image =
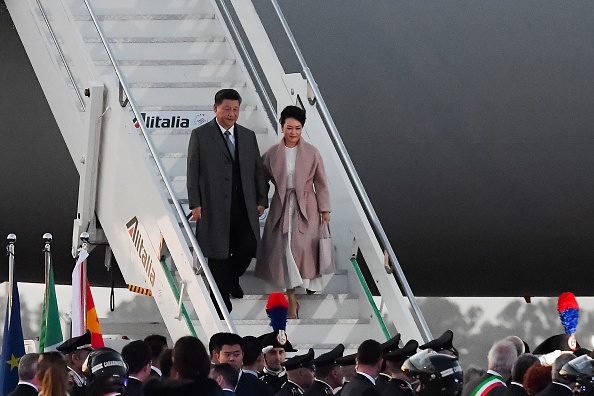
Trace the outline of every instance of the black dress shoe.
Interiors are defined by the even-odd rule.
[[[231,297],[238,299],[242,299],[244,296],[244,292],[239,284],[230,289],[230,293]]]

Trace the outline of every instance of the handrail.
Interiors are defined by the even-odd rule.
[[[48,18],[44,10],[40,0],[36,0],[39,9],[49,31],[51,37],[56,47],[60,57],[65,67],[67,73],[75,91],[81,105],[83,111],[86,111],[86,107],[83,99],[78,89],[76,84],[72,73],[68,65],[65,57],[52,28]]]
[[[243,54],[249,68],[256,81],[256,85],[262,94],[265,100],[265,104],[268,108],[269,113],[276,117],[276,111],[267,92],[256,68],[249,54],[245,44],[239,33],[239,31],[224,0],[214,0],[219,3],[222,10],[227,18],[229,26],[239,48],[238,48]],[[274,118],[271,122],[273,126],[277,124]]]
[[[238,333],[231,319],[228,311],[212,275],[205,258],[199,246],[196,238],[192,230],[181,205],[176,197],[156,150],[151,140],[143,122],[139,122],[140,129],[155,163],[164,182],[167,190],[179,216],[193,248],[201,265],[212,292],[230,332]],[[127,83],[114,57],[110,47],[98,23],[98,20],[88,1],[84,0],[86,6],[92,19],[104,47],[113,66],[122,88],[127,96],[131,108],[137,120],[142,120],[140,112],[136,106]]]
[[[286,19],[276,0],[271,0],[276,12],[294,50],[298,58],[304,74],[314,93],[321,112],[321,115],[329,129],[329,134],[331,139],[336,147],[337,151],[365,212],[373,228],[387,251],[390,258],[394,265],[398,279],[402,286],[414,312],[422,328],[427,341],[432,339],[431,332],[422,314],[410,287],[383,228],[351,160],[328,109],[311,72],[299,48]]]

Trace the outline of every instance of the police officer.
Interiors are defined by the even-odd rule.
[[[386,362],[384,358],[381,371],[378,376],[375,380],[375,386],[381,394],[392,378],[386,367]],[[389,340],[381,344],[384,356],[389,353],[393,351],[398,349],[402,334],[398,333]]]
[[[387,369],[391,375],[391,379],[384,390],[382,392],[382,396],[411,396],[413,392],[413,389],[411,385],[412,379],[402,372],[401,366],[406,359],[416,354],[418,343],[416,340],[411,340],[402,347],[384,355],[384,359]]]
[[[563,365],[559,373],[565,379],[575,384],[573,392],[574,395],[585,396],[590,396],[594,395],[594,361],[589,355],[583,355],[576,358]]]
[[[122,356],[115,350],[108,348],[100,348],[91,352],[88,356],[83,366],[83,372],[87,379],[87,388],[90,396],[110,396],[121,395],[125,388],[126,382],[128,378],[128,368]]]
[[[343,386],[353,379],[356,374],[356,353],[338,358],[336,360],[340,367],[340,373],[342,377],[342,385],[334,389],[334,394],[337,396],[341,396]]]
[[[298,352],[292,346],[287,337],[285,332],[270,332],[259,337],[262,345],[262,351],[264,354],[265,366],[263,370],[258,373],[259,378],[266,383],[272,388],[274,393],[278,392],[287,380],[287,372],[285,368],[282,364],[286,359],[286,352]]]
[[[343,344],[338,344],[334,349],[317,357],[313,361],[315,368],[315,379],[313,385],[305,392],[306,396],[320,396],[333,395],[336,388],[341,387],[343,378],[340,372],[340,367],[336,360],[338,358],[342,357],[345,348]]]
[[[419,352],[409,358],[403,363],[402,368],[403,373],[414,379],[418,380],[419,384],[415,390],[419,396],[460,396],[463,386],[463,372],[459,363],[457,357],[427,349]]]
[[[313,362],[314,358],[314,351],[310,348],[307,354],[302,355],[298,355],[291,358],[282,363],[287,372],[287,380],[276,394],[275,396],[284,396],[303,395],[306,390],[310,389],[314,382],[314,370],[315,370]]]
[[[453,345],[453,332],[450,330],[446,330],[439,338],[435,339],[424,344],[418,347],[419,349],[424,350],[430,349],[436,352],[442,353],[454,356],[458,358],[459,354],[457,350]]]
[[[69,371],[69,375],[72,382],[72,388],[70,393],[74,396],[87,396],[86,386],[86,380],[83,373],[82,366],[90,352],[93,350],[91,344],[91,333],[87,329],[86,333],[80,336],[71,338],[60,345],[56,348],[58,351],[65,355]]]

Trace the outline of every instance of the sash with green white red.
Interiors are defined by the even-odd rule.
[[[502,378],[494,375],[487,378],[476,387],[470,396],[484,396],[488,394],[492,389],[502,386],[506,386]]]

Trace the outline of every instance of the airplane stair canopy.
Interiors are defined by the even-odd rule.
[[[5,0],[79,173],[79,213],[73,234],[90,227],[92,237],[107,239],[128,285],[150,289],[172,340],[190,334],[203,338],[221,330],[256,335],[270,331],[265,309],[267,294],[279,289],[254,277],[253,263],[241,280],[246,296],[234,301],[232,314],[227,311],[188,220],[186,181],[187,146],[192,129],[212,119],[213,95],[222,88],[234,88],[243,96],[239,123],[255,131],[262,154],[278,140],[276,118],[281,109],[292,103],[305,108],[308,120],[302,137],[318,148],[324,160],[332,201],[332,235],[336,272],[324,279],[325,287],[323,294],[299,295],[301,319],[289,320],[287,330],[293,344],[325,350],[340,342],[353,346],[367,338],[384,338],[397,331],[406,339],[432,338],[397,260],[353,166],[322,97],[276,1],[272,1],[303,68],[303,75],[285,73],[250,0],[192,0],[183,2],[98,0]],[[140,312],[133,325],[150,327],[156,318],[143,318]],[[211,289],[224,317],[220,320],[210,296]],[[95,214],[103,229],[94,234]],[[359,267],[364,261],[368,277],[367,282]],[[381,296],[374,295],[366,283],[378,290]],[[395,271],[399,279],[386,272]]]

